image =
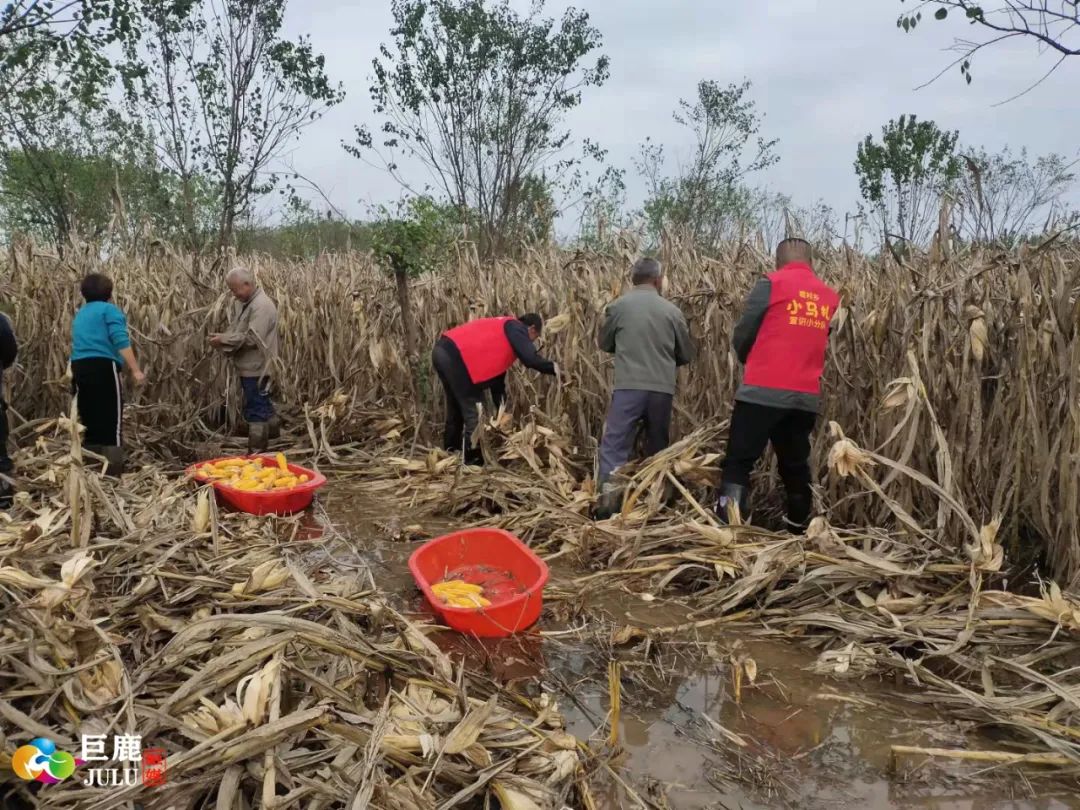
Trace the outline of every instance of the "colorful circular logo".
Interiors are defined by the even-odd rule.
[[[71,776],[76,768],[76,760],[71,754],[58,750],[53,741],[43,738],[37,738],[17,749],[12,756],[12,767],[17,776],[28,781],[36,780],[46,784],[55,784]]]

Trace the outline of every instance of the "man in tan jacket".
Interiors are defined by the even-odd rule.
[[[223,351],[231,360],[240,378],[243,394],[243,414],[248,424],[249,452],[254,453],[265,451],[269,439],[279,433],[279,423],[269,393],[271,375],[278,351],[277,312],[275,304],[263,290],[258,287],[253,273],[248,268],[237,266],[226,275],[226,283],[237,301],[227,333],[210,335],[210,344],[213,348]]]

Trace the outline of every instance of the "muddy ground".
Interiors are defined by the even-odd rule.
[[[592,786],[607,807],[634,807],[641,801],[681,810],[704,808],[926,808],[949,810],[1080,808],[1075,788],[1012,767],[916,758],[893,760],[889,746],[897,744],[942,748],[995,749],[1001,745],[989,731],[951,720],[915,700],[913,688],[902,683],[814,675],[814,651],[796,643],[705,630],[693,636],[615,645],[611,638],[619,627],[657,628],[681,624],[689,608],[676,602],[643,599],[611,582],[581,592],[564,586],[578,574],[571,562],[554,562],[541,622],[531,632],[502,641],[477,641],[448,631],[434,636],[441,647],[514,690],[535,694],[541,689],[556,695],[573,733],[607,752],[608,660],[621,661],[621,716],[615,757],[596,770]],[[406,558],[424,539],[461,527],[427,514],[398,514],[391,505],[371,501],[360,485],[339,480],[326,488],[314,511],[304,516],[286,540],[299,555],[331,555],[336,565],[364,569],[398,607],[418,616],[430,615],[408,573]],[[733,672],[749,658],[756,664],[756,680],[736,685]],[[404,526],[421,526],[419,536],[403,537]]]

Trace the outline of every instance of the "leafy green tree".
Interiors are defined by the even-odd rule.
[[[608,75],[608,58],[594,55],[602,41],[586,13],[570,8],[559,22],[542,17],[543,0],[534,0],[527,15],[518,14],[506,0],[393,0],[393,40],[374,61],[374,80],[370,93],[382,122],[378,139],[365,127],[357,126],[355,142],[342,144],[349,153],[366,161],[371,155],[413,194],[426,191],[407,178],[407,168],[422,167],[435,192],[456,207],[463,222],[476,217],[482,251],[487,255],[503,249],[518,223],[529,219],[541,196],[537,179],[546,175],[546,194],[561,187],[582,159],[569,153],[573,138],[563,122],[567,113],[580,104],[583,89],[604,83]]]
[[[371,227],[366,223],[349,221],[338,216],[336,211],[319,211],[307,200],[293,195],[288,201],[279,223],[264,226],[238,227],[236,235],[236,249],[238,253],[262,253],[285,259],[311,259],[325,252],[347,252],[353,250],[369,250],[371,246]]]
[[[1075,185],[1077,161],[1069,161],[1057,153],[1030,159],[1025,148],[1015,155],[1007,147],[999,153],[989,153],[986,149],[966,150],[961,156],[964,167],[958,178],[956,193],[958,199],[957,228],[962,237],[974,242],[1014,247],[1031,233],[1043,233],[1069,226],[1076,218],[1076,212],[1067,205],[1065,198]]]
[[[174,178],[159,165],[150,142],[138,128],[131,129],[117,114],[84,109],[75,114],[41,115],[18,128],[16,143],[0,149],[0,225],[7,234],[24,233],[55,244],[62,252],[74,238],[92,239],[119,248],[137,249],[146,238],[176,239],[183,231],[178,207],[179,188]],[[211,188],[202,178],[196,185],[200,227],[208,228]]]
[[[869,135],[858,145],[855,166],[862,196],[876,213],[886,240],[899,239],[909,244],[926,244],[937,220],[943,196],[951,190],[960,173],[960,162],[956,154],[958,134],[941,130],[933,121],[918,121],[915,116],[904,115],[883,127],[880,143]]]
[[[668,175],[663,147],[648,141],[643,145],[637,168],[648,184],[649,194],[643,211],[652,241],[657,242],[665,227],[673,227],[692,237],[697,245],[709,250],[731,236],[732,225],[749,221],[753,207],[753,194],[746,186],[746,178],[776,163],[779,159],[775,152],[778,139],[767,140],[760,135],[763,118],[750,95],[751,82],[722,86],[716,81],[701,81],[697,88],[697,99],[693,102],[681,99],[673,120],[690,130],[694,138],[693,151],[687,159],[682,160],[676,173]]]
[[[0,4],[0,149],[6,156],[9,189],[14,186],[22,195],[22,215],[29,215],[36,206],[37,233],[57,240],[58,248],[63,250],[68,237],[76,232],[73,216],[77,204],[68,199],[88,184],[93,162],[83,161],[88,140],[97,143],[110,138],[117,132],[116,117],[106,104],[107,92],[119,75],[110,57],[119,46],[138,39],[141,20],[135,0],[66,0],[62,2],[19,1]],[[62,173],[69,164],[80,177],[67,178]],[[9,197],[6,204],[18,206],[18,199]],[[34,231],[33,222],[22,223]]]
[[[163,163],[181,180],[189,224],[191,219],[190,186],[198,175],[210,177],[219,191],[216,245],[220,248],[233,243],[237,220],[249,213],[255,201],[274,187],[278,179],[270,167],[283,151],[327,107],[340,102],[344,92],[326,76],[324,57],[316,53],[307,39],[288,40],[282,35],[287,0],[181,0],[163,5],[157,0],[143,0],[141,8],[149,33],[128,51],[127,70],[139,80],[132,85],[132,98],[139,103],[152,130]]]
[[[78,95],[84,98],[106,86],[112,77],[112,66],[107,56],[110,46],[138,37],[139,21],[135,0],[13,0],[0,3],[0,96],[0,107],[12,115],[19,115],[27,102],[42,103],[41,94],[65,96]],[[51,68],[58,64],[65,65],[61,75],[52,74]]]
[[[971,65],[973,57],[981,50],[1017,38],[1030,40],[1041,48],[1047,49],[1060,56],[1052,71],[1069,57],[1080,55],[1080,4],[1075,0],[1000,0],[996,2],[978,2],[974,0],[912,0],[911,9],[898,15],[897,26],[909,33],[916,29],[926,16],[941,21],[958,18],[983,36],[977,40],[957,39],[954,49],[960,54],[950,67],[958,66],[968,84],[972,81]]]
[[[435,271],[449,254],[457,212],[426,197],[416,197],[400,205],[395,213],[383,208],[380,216],[371,227],[371,246],[374,259],[395,281],[406,351],[415,386],[418,384],[418,353],[415,321],[409,294],[409,281],[426,272]]]

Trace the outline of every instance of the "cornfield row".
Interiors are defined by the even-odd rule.
[[[1068,583],[1080,581],[1080,338],[1080,254],[1072,246],[1012,253],[967,254],[900,265],[840,251],[819,259],[818,271],[844,295],[831,346],[825,419],[837,421],[852,439],[930,477],[980,519],[1002,515],[1005,545],[1045,542],[1049,567]],[[112,260],[102,269],[95,257],[56,259],[25,247],[10,251],[0,276],[22,345],[19,365],[5,383],[8,399],[21,419],[55,415],[69,406],[68,382],[64,378],[71,317],[78,304],[77,278],[99,268],[112,274],[151,382],[137,397],[139,426],[197,426],[199,417],[235,404],[225,367],[206,345],[207,334],[222,326],[229,301],[220,280],[195,280],[183,260],[168,253]],[[610,360],[594,347],[603,307],[624,288],[632,252],[606,256],[536,250],[505,264],[485,267],[465,248],[450,267],[414,282],[412,294],[421,342],[421,370],[428,367],[426,353],[440,331],[473,316],[530,311],[565,316],[543,337],[541,349],[573,374],[574,384],[560,389],[549,379],[516,369],[511,375],[510,396],[518,413],[536,405],[565,430],[582,455],[593,454],[610,390]],[[393,284],[362,255],[327,255],[312,263],[251,262],[280,308],[282,362],[277,381],[283,401],[297,410],[336,400],[347,412],[397,411],[412,422],[415,415]],[[753,277],[768,267],[768,256],[752,245],[733,246],[730,255],[715,260],[671,244],[662,253],[672,296],[686,312],[699,347],[699,359],[680,377],[675,434],[727,418],[738,379],[738,365],[727,340]],[[936,495],[882,470],[882,486],[888,497],[925,526],[961,540]],[[889,516],[883,506],[823,491],[835,519],[874,526]],[[434,427],[442,417],[442,403],[427,374],[421,382],[421,419]],[[825,441],[815,451],[819,470],[824,466]]]

